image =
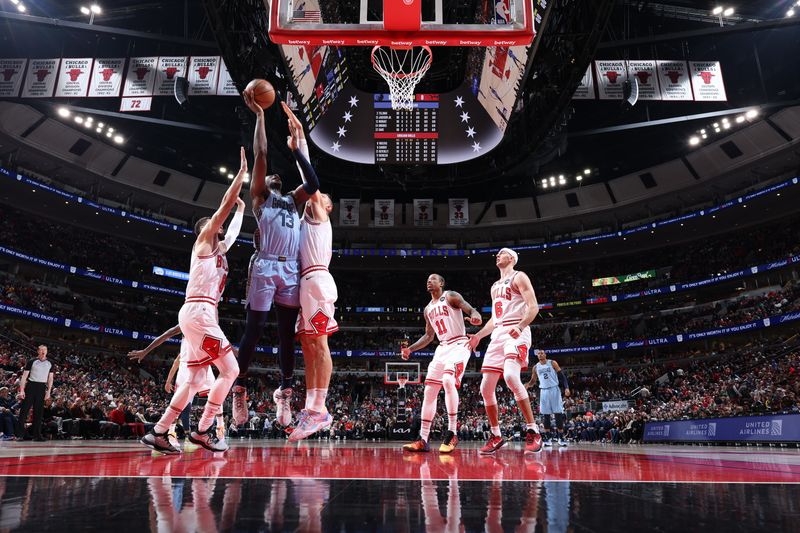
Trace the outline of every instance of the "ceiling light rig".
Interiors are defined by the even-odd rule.
[[[566,186],[575,184],[580,185],[583,180],[592,174],[592,168],[586,168],[581,171],[575,172],[574,177],[574,182],[564,174],[552,175],[548,177],[540,178],[539,182],[542,189],[547,189]]]
[[[110,139],[117,144],[124,144],[126,141],[125,137],[119,132],[115,132],[114,128],[108,126],[103,122],[95,122],[93,116],[88,116],[75,114],[67,107],[62,106],[56,109],[57,115],[64,119],[72,119],[75,123],[80,125],[89,130],[95,129],[95,133],[100,135],[105,134],[106,138]]]
[[[711,131],[716,134],[724,132],[726,133],[736,125],[740,126],[758,117],[759,113],[758,109],[750,109],[746,113],[738,115],[734,118],[723,117],[719,122],[716,122],[705,128],[699,130],[693,134],[688,139],[688,144],[693,147],[700,145],[705,140],[709,137]]]

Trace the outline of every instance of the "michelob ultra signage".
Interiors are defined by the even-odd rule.
[[[652,279],[656,277],[656,270],[650,270],[621,276],[597,278],[592,280],[592,287],[600,286],[613,285],[637,281],[647,279]]]

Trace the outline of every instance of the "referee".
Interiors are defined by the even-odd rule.
[[[44,403],[50,396],[53,383],[53,365],[47,358],[48,348],[44,345],[39,345],[37,352],[37,358],[30,361],[25,368],[20,383],[20,396],[23,400],[19,415],[19,424],[17,436],[21,438],[25,435],[25,426],[30,408],[33,407],[33,437],[35,441],[44,441],[41,431]]]

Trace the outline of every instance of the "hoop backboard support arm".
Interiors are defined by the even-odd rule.
[[[264,0],[269,10],[269,38],[274,43],[292,45],[366,46],[390,46],[395,47],[428,46],[484,47],[497,46],[529,46],[534,38],[533,21],[532,1],[518,1],[513,3],[512,23],[508,24],[439,24],[422,21],[418,30],[392,30],[385,27],[388,21],[364,24],[333,24],[310,22],[292,22],[292,0]],[[413,24],[390,19],[388,23],[389,28],[414,28]]]

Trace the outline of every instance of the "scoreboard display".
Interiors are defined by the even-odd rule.
[[[392,110],[389,94],[376,94],[373,101],[374,113],[374,149],[375,163],[394,164],[437,164],[439,129],[439,94],[416,94],[413,110]]]

